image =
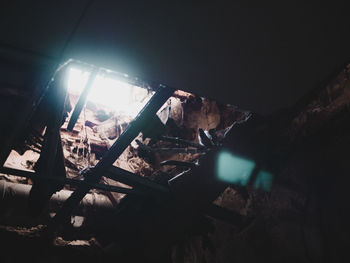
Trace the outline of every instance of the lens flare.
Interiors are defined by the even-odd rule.
[[[273,175],[270,173],[264,170],[260,170],[258,174],[256,179],[254,183],[254,187],[258,189],[260,189],[266,191],[270,191],[272,186]]]
[[[231,184],[235,184],[243,186],[247,185],[249,181],[254,169],[257,164],[253,161],[234,154],[227,150],[223,150],[217,154],[216,169],[216,175],[219,180]],[[260,170],[258,173],[253,185],[255,188],[260,189],[264,191],[270,191],[272,184],[273,179],[273,175],[269,172],[265,170]]]
[[[220,152],[217,157],[216,170],[216,174],[218,179],[225,182],[235,184],[239,184],[245,186],[248,182],[252,172],[255,166],[255,162],[252,161],[233,154],[230,152],[225,150]]]

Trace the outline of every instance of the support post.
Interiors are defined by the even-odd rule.
[[[72,131],[80,115],[82,110],[84,107],[86,103],[89,92],[99,71],[98,68],[94,68],[92,72],[90,74],[87,82],[84,88],[84,89],[79,97],[78,101],[74,108],[73,112],[68,123],[67,128],[68,131]]]

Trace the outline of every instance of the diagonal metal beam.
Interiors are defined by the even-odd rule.
[[[90,183],[98,183],[105,172],[110,168],[137,135],[148,125],[150,120],[173,93],[175,89],[160,85],[160,87],[145,106],[111,147],[110,150],[105,153],[102,158],[92,170],[86,180]],[[54,223],[64,222],[69,217],[73,210],[88,192],[91,188],[87,186],[81,186],[71,195],[63,205],[62,209],[57,213],[53,220]]]
[[[135,187],[140,187],[144,189],[148,189],[152,191],[153,192],[155,191],[159,193],[169,193],[169,188],[166,187],[160,184],[154,182],[149,179],[135,174],[126,170],[122,169],[118,167],[113,166],[103,175],[106,177],[116,181]]]
[[[94,68],[90,74],[87,82],[75,106],[72,114],[68,123],[67,128],[68,131],[72,131],[81,113],[81,112],[85,105],[87,100],[88,95],[90,90],[99,71],[99,69],[98,68]]]

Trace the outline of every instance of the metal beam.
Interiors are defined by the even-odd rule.
[[[135,187],[140,187],[143,189],[148,189],[152,191],[153,192],[155,191],[159,193],[169,193],[169,188],[166,187],[160,184],[154,182],[149,179],[135,174],[126,170],[122,169],[118,167],[113,166],[103,175],[106,177],[116,181]]]
[[[87,100],[88,95],[90,90],[99,71],[99,69],[97,68],[93,68],[92,72],[90,74],[87,82],[84,88],[84,89],[80,95],[76,105],[75,106],[72,114],[69,121],[67,128],[68,131],[72,131],[81,113],[81,112],[85,105]]]
[[[137,189],[132,189],[115,186],[100,184],[95,184],[87,182],[86,181],[67,178],[55,177],[53,176],[49,177],[41,176],[37,176],[34,171],[30,171],[22,170],[6,167],[0,167],[0,173],[29,178],[32,179],[62,183],[77,187],[88,187],[91,189],[97,189],[106,191],[122,193],[126,194],[147,195],[147,193],[141,190]]]
[[[187,140],[176,137],[163,136],[163,135],[158,138],[161,140],[171,142],[177,145],[181,144],[185,145],[190,146],[201,149],[206,149],[205,147],[198,143],[197,143]]]
[[[141,131],[148,125],[150,120],[173,93],[175,89],[161,85],[157,91],[141,111],[120,136],[112,146],[109,151],[106,152],[102,158],[92,170],[88,178],[89,183],[97,183],[105,173],[113,164]],[[73,210],[79,203],[89,190],[89,186],[81,186],[72,194],[64,204],[61,210],[56,215],[53,222],[57,223],[64,222],[70,215]]]
[[[23,108],[23,110],[20,115],[14,126],[13,131],[9,137],[4,143],[0,152],[0,166],[3,166],[14,145],[14,142],[23,136],[23,131],[27,131],[29,127],[28,126],[38,107],[46,96],[48,92],[52,86],[52,79],[66,66],[72,62],[69,60],[58,68],[53,76],[50,81],[43,90],[37,88],[34,92],[33,96],[28,100]]]

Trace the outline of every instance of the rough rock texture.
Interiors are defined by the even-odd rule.
[[[83,240],[78,240],[66,241],[59,237],[58,237],[53,240],[42,235],[43,226],[39,226],[31,228],[7,227],[0,227],[1,242],[2,262],[24,262],[29,260],[37,262],[75,262],[79,261],[88,262],[96,262],[103,257],[103,250],[93,238],[87,241]]]
[[[173,262],[338,262],[349,258],[347,249],[350,243],[348,191],[350,168],[348,158],[350,143],[350,64],[327,86],[304,99],[296,107],[282,111],[254,124],[252,128],[257,151],[264,148],[266,154],[274,158],[263,158],[275,176],[275,184],[270,192],[260,192],[248,186],[248,198],[244,199],[236,190],[229,188],[216,200],[217,204],[242,214],[255,218],[247,227],[240,229],[213,219],[214,231],[189,238],[187,242],[174,247],[172,256]],[[245,139],[244,135],[235,139]],[[249,140],[249,132],[245,138]]]

